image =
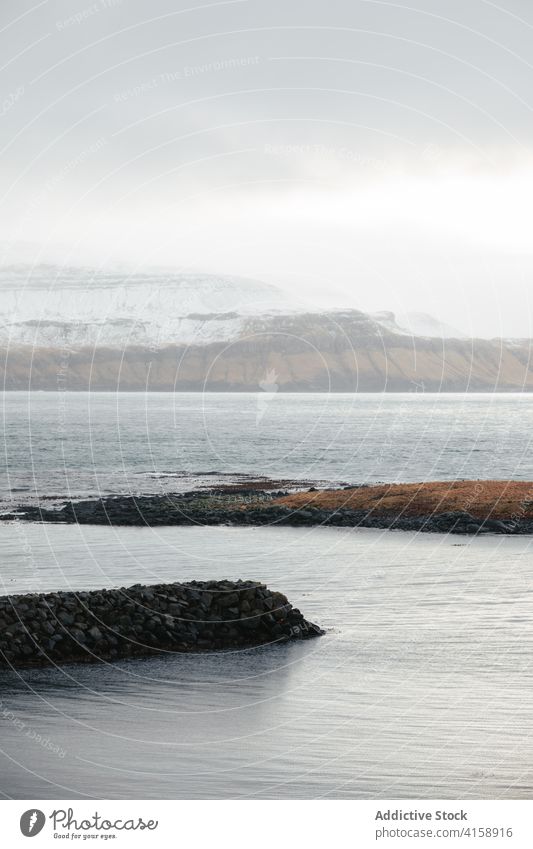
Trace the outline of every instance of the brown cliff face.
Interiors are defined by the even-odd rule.
[[[158,348],[127,346],[123,350],[107,347],[70,349],[14,346],[4,350],[0,361],[2,382],[5,389],[145,391],[262,391],[294,391],[344,392],[421,391],[533,391],[533,371],[531,341],[508,343],[502,340],[473,340],[417,338],[389,332],[368,321],[364,313],[350,312],[338,314],[281,316],[250,320],[243,335],[231,341],[189,346],[168,344]]]

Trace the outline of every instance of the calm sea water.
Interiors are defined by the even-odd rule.
[[[530,798],[533,792],[532,538],[485,537],[478,539],[337,528],[122,528],[0,524],[2,594],[66,588],[76,589],[212,577],[257,578],[282,591],[311,619],[328,629],[323,639],[281,647],[201,655],[176,655],[97,666],[79,666],[0,673],[0,794],[19,798]],[[526,397],[452,396],[275,396],[263,410],[255,396],[69,396],[6,394],[3,400],[7,479],[3,497],[93,492],[198,485],[198,472],[262,474],[350,481],[463,477],[533,477],[529,448],[533,401]]]
[[[0,525],[3,589],[14,592],[33,587],[47,588],[125,585],[141,581],[240,576],[259,578],[284,591],[310,618],[327,628],[327,636],[308,643],[220,654],[179,655],[100,666],[77,666],[0,675],[0,788],[6,796],[22,798],[251,798],[505,798],[531,798],[533,787],[532,557],[532,540],[497,537],[466,541],[456,537],[336,529],[122,528],[26,525],[19,533]],[[21,548],[22,541],[35,556],[33,565]]]
[[[3,483],[0,496],[18,501],[37,495],[85,495],[114,492],[152,492],[185,489],[236,473],[351,483],[487,477],[533,479],[533,395],[472,395],[372,394],[350,395],[261,393],[234,394],[44,393],[3,393],[2,402]]]

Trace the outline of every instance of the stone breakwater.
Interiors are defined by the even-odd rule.
[[[92,662],[144,656],[164,652],[191,652],[236,649],[310,638],[324,634],[319,627],[307,621],[299,610],[293,608],[283,593],[270,591],[263,583],[238,580],[177,583],[82,592],[63,592],[6,596],[0,597],[0,666],[39,666],[78,662]]]

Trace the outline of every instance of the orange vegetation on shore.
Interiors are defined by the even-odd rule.
[[[479,519],[533,519],[533,482],[467,480],[459,481],[376,485],[337,490],[323,490],[312,492],[301,492],[273,500],[273,504],[285,505],[295,509],[310,507],[334,510],[344,508],[358,510],[373,511],[376,515],[382,513],[410,516],[428,516],[451,511],[464,511]]]

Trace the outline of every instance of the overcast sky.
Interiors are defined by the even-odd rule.
[[[2,239],[19,258],[76,262],[155,264],[257,277],[329,306],[353,306],[366,310],[427,311],[467,332],[480,335],[533,336],[533,132],[533,8],[529,0],[508,0],[499,4],[480,0],[415,0],[410,3],[363,0],[239,0],[211,4],[190,0],[78,0],[2,0],[0,7],[0,180],[0,220]]]

